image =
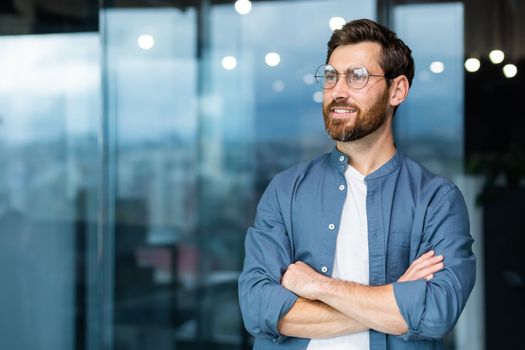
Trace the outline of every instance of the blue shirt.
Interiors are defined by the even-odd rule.
[[[463,197],[457,187],[446,179],[434,175],[414,161],[397,151],[393,158],[365,178],[367,189],[366,205],[368,226],[369,256],[369,285],[383,285],[392,283],[396,302],[410,330],[399,337],[370,330],[370,349],[442,349],[442,337],[452,329],[459,317],[475,282],[475,258],[472,251],[473,239],[469,232],[468,215]],[[320,273],[331,276],[333,267],[338,228],[346,195],[346,181],[344,175],[349,157],[335,148],[332,152],[293,167],[275,176],[269,184],[258,205],[254,225],[248,229],[245,242],[246,253],[243,270],[239,279],[239,294],[241,310],[246,328],[255,338],[254,350],[273,349],[306,349],[309,339],[281,336],[277,328],[278,320],[288,312],[299,296],[280,286],[281,276],[291,263],[303,261]],[[431,249],[444,256],[445,268],[435,274],[431,281],[421,280],[405,282],[396,282],[416,258]]]

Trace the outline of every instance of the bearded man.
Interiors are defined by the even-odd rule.
[[[458,188],[446,179],[434,175],[396,149],[392,129],[392,122],[396,109],[407,97],[414,74],[414,64],[410,49],[390,30],[370,20],[348,22],[342,29],[334,31],[329,41],[326,64],[319,67],[316,76],[323,89],[323,115],[327,132],[337,142],[332,152],[293,167],[275,176],[260,200],[254,225],[248,229],[245,244],[246,256],[239,282],[239,299],[245,326],[255,338],[254,349],[334,350],[365,349],[443,349],[443,336],[453,328],[475,283],[475,262],[465,202]]]

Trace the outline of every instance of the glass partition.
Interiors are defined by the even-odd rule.
[[[0,273],[3,277],[0,293],[0,347],[7,349],[55,349],[59,350],[82,349],[85,326],[85,291],[88,284],[85,259],[96,252],[87,248],[87,236],[96,236],[98,196],[101,161],[99,156],[98,135],[101,118],[99,46],[98,35],[93,33],[70,34],[0,36],[0,157],[2,166],[0,172]]]
[[[455,328],[445,339],[446,349],[483,349],[484,320],[483,307],[483,232],[480,209],[475,203],[480,187],[479,180],[466,176],[463,168],[465,151],[464,104],[464,81],[465,73],[463,65],[464,53],[464,5],[460,2],[448,2],[446,3],[422,3],[396,6],[393,10],[394,29],[412,49],[416,67],[416,73],[408,100],[400,107],[394,121],[397,144],[403,151],[435,173],[448,178],[458,185],[464,196],[469,210],[471,233],[475,240],[473,248],[477,258],[477,281],[466,306]]]
[[[463,19],[463,5],[458,2],[453,3],[400,5],[395,7],[393,13],[394,29],[412,50],[416,68],[416,72],[408,99],[400,108],[394,120],[397,143],[404,151],[436,173],[450,178],[462,174],[464,153],[464,118]]]
[[[249,349],[251,341],[243,326],[237,300],[237,280],[243,261],[245,231],[253,220],[256,203],[271,177],[286,167],[330,150],[332,143],[324,132],[319,93],[313,75],[317,66],[324,62],[327,41],[331,33],[329,22],[332,17],[341,16],[347,20],[375,15],[375,1],[266,1],[254,2],[250,12],[244,16],[236,11],[233,2],[220,4],[203,1],[199,7],[161,8],[107,8],[103,12],[105,69],[107,73],[104,93],[110,130],[109,137],[114,137],[114,196],[114,218],[108,234],[114,236],[114,290],[113,337],[115,349]]]

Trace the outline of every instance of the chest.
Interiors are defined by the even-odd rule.
[[[341,175],[341,179],[336,179],[332,185],[318,184],[315,191],[297,191],[291,207],[291,243],[293,248],[294,260],[301,260],[312,266],[333,266],[338,243],[350,245],[345,251],[351,252],[361,248],[356,245],[363,242],[361,235],[366,234],[370,267],[371,284],[392,282],[401,276],[415,257],[421,245],[424,222],[424,212],[410,194],[403,191],[390,190],[382,186],[368,184],[364,196],[359,204],[359,196],[348,196],[348,184]],[[359,215],[358,205],[365,206]],[[344,233],[348,237],[339,237]]]

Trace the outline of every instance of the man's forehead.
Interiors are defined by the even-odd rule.
[[[338,46],[332,53],[329,60],[329,63],[336,68],[346,68],[351,65],[356,65],[358,64],[367,66],[370,69],[379,67],[379,62],[381,50],[381,46],[377,43],[373,42],[360,42],[362,43],[344,45]]]

